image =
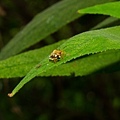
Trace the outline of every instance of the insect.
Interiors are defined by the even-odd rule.
[[[63,56],[63,54],[64,52],[60,50],[53,50],[54,51],[50,54],[49,58],[49,61],[53,61],[55,63],[60,60]]]

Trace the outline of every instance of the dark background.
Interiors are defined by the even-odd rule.
[[[119,72],[114,73],[109,73],[95,74],[84,77],[74,77],[74,74],[68,77],[37,77],[20,90],[20,92],[12,98],[7,97],[7,93],[9,92],[17,85],[21,78],[8,79],[4,79],[0,80],[0,120],[120,120],[120,77]],[[17,33],[38,13],[42,11],[60,0],[2,0],[0,2],[0,49],[6,45],[13,36]],[[86,15],[65,26],[58,31],[53,34],[49,36],[44,40],[38,43],[26,50],[39,48],[52,43],[59,41],[59,40],[68,38],[76,34],[89,30],[103,20],[109,16],[95,15]],[[52,39],[51,41],[47,41],[50,36]]]

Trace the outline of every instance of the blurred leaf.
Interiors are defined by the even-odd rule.
[[[96,53],[101,52],[112,49],[120,49],[120,26],[118,27],[114,27],[105,29],[97,30],[86,32],[83,33],[75,36],[71,38],[62,44],[58,49],[64,51],[65,55],[63,59],[56,63],[51,62],[48,60],[48,56],[39,63],[39,67],[36,67],[36,66],[32,69],[31,70],[23,79],[16,87],[9,96],[11,97],[19,91],[24,85],[25,84],[30,81],[30,80],[36,76],[37,76],[43,72],[47,72],[46,71],[69,61],[88,54],[92,54]],[[89,69],[91,68],[86,68]]]
[[[101,14],[108,15],[118,18],[120,18],[120,11],[119,13],[120,9],[120,1],[116,2],[114,2],[106,3],[101,5],[97,5],[92,7],[87,7],[89,8],[82,9],[77,12],[81,13],[85,13],[96,14]]]
[[[25,28],[20,32],[4,47],[0,53],[0,59],[4,59],[9,57],[10,56],[14,55],[20,52],[25,49],[38,42],[52,33],[56,31],[60,28],[68,23],[69,23],[77,18],[82,15],[77,13],[77,10],[80,8],[82,8],[97,4],[106,2],[106,0],[100,0],[102,1],[94,0],[74,0],[63,0],[47,9],[44,11],[38,14]]]
[[[120,107],[120,98],[116,97],[115,99],[114,97],[113,104],[114,107],[119,109]]]
[[[92,28],[92,30],[100,28],[107,27],[113,23],[118,21],[119,19],[118,18],[110,17],[108,18],[107,18],[103,21],[101,22],[97,25]]]

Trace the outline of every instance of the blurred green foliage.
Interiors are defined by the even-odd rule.
[[[12,98],[8,98],[7,95],[8,91],[11,91],[13,88],[20,80],[19,78],[9,79],[4,79],[0,80],[0,120],[43,120],[119,120],[120,118],[120,74],[118,71],[117,73],[101,74],[97,74],[91,75],[84,77],[74,77],[74,74],[68,77],[37,77],[32,81],[25,86],[16,96]],[[10,39],[26,25],[37,13],[43,10],[61,0],[35,0],[37,1],[29,0],[1,0],[0,3],[0,48],[6,45]],[[86,15],[65,26],[55,33],[49,36],[43,41],[38,43],[30,48],[28,49],[34,49],[48,44],[53,43],[62,39],[68,38],[76,34],[90,29],[108,17],[99,15]],[[118,24],[118,22],[114,22],[114,26]],[[112,22],[110,25],[113,26]]]

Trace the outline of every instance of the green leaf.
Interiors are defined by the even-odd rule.
[[[100,53],[90,55],[81,57],[80,58],[69,62],[65,64],[63,64],[59,66],[49,70],[45,72],[40,74],[40,76],[68,76],[72,75],[77,76],[83,76],[88,75],[93,73],[110,72],[115,72],[119,70],[120,70],[120,50],[110,50]]]
[[[36,66],[32,69],[31,70],[22,80],[16,87],[12,92],[11,94],[7,94],[11,97],[17,93],[23,86],[33,78],[44,72],[69,61],[85,55],[92,54],[96,53],[101,52],[112,49],[120,49],[120,26],[116,26],[118,27],[114,27],[105,29],[97,30],[86,32],[83,33],[75,36],[71,38],[58,47],[57,49],[62,50],[65,54],[63,58],[59,62],[55,63],[51,62],[48,60],[48,56],[39,63],[39,67],[36,67]]]
[[[120,18],[120,11],[119,13],[120,9],[120,1],[116,2],[114,2],[106,3],[101,5],[97,5],[92,7],[87,7],[89,8],[82,9],[77,12],[82,13],[97,14],[101,14],[108,15],[118,18]]]
[[[112,50],[108,51],[91,55],[87,56],[81,57],[78,59],[71,61],[49,70],[45,72],[40,74],[39,76],[68,76],[72,74],[73,74],[76,76],[81,76],[90,74],[99,70],[106,67],[110,65],[120,61],[120,50]],[[39,61],[43,61],[41,60],[45,58],[43,57],[49,56],[49,55],[51,51],[52,50],[56,48],[64,42],[66,41],[61,41],[52,45],[47,46],[40,49],[31,51],[29,52],[23,53],[19,55],[9,58],[3,61],[0,61],[0,78],[6,78],[21,77],[25,76],[30,70],[31,69],[39,63]],[[113,66],[109,69],[112,71],[116,71],[116,70]],[[118,66],[120,71],[120,68],[117,64],[117,68]],[[94,62],[94,66],[93,64]]]
[[[38,49],[23,53],[9,58],[5,60],[0,61],[0,78],[6,78],[21,77],[25,76],[31,69],[41,61],[47,56],[49,56],[49,55],[52,51],[53,50],[59,46],[64,42],[64,41],[64,40],[57,43],[43,47],[43,48]]]
[[[34,44],[42,40],[46,37],[52,33],[53,33],[59,29],[63,26],[67,24],[81,16],[81,15],[76,12],[79,8],[82,8],[97,4],[106,2],[106,0],[100,0],[102,1],[94,0],[64,0],[57,3],[44,11],[40,13],[36,16],[35,17],[25,28],[21,31],[5,46],[0,53],[0,59],[4,59],[16,54],[20,52]],[[112,1],[114,0],[110,0]]]

